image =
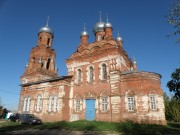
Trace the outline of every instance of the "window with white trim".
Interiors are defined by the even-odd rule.
[[[52,110],[52,96],[49,96],[49,99],[48,110],[50,113]]]
[[[36,111],[40,111],[42,107],[42,99],[41,95],[38,95],[37,98],[37,106]]]
[[[106,97],[101,97],[101,108],[102,106],[101,111],[103,112],[107,112],[108,110],[108,98]]]
[[[91,67],[93,66],[89,67],[89,82],[92,83],[93,83],[93,67]]]
[[[128,100],[128,111],[134,111],[134,97],[129,97],[127,98]]]
[[[82,75],[81,69],[78,69],[77,72],[77,82],[78,84],[81,83],[81,73]]]
[[[54,96],[54,112],[58,111],[57,110],[57,96]]]
[[[102,64],[102,80],[106,80],[107,78],[107,68],[106,64]]]
[[[27,103],[27,97],[25,97],[23,103],[23,111],[26,111]]]
[[[80,111],[81,107],[80,107],[81,105],[80,106],[80,102],[81,104],[80,99],[77,99],[75,100],[76,104],[75,111],[78,112]]]
[[[27,100],[27,111],[30,111],[30,104],[31,100],[29,96]]]
[[[150,109],[152,110],[156,110],[156,100],[154,95],[151,95],[150,98]]]

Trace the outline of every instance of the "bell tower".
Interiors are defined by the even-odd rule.
[[[48,26],[48,22],[49,18],[48,17],[46,25],[39,30],[38,35],[38,41],[36,46],[32,48],[30,55],[30,58],[27,65],[26,66],[24,74],[21,77],[22,84],[25,83],[27,83],[39,81],[41,80],[53,78],[58,76],[57,72],[57,68],[55,66],[55,62],[56,54],[54,50],[53,48],[52,50],[52,43],[54,35],[53,30]]]

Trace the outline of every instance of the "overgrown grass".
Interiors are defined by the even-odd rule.
[[[43,123],[42,125],[36,125],[20,124],[13,122],[8,122],[0,123],[0,132],[2,133],[8,131],[19,130],[34,129],[38,129],[42,130],[47,129],[57,129],[62,130],[62,129],[66,130],[83,131],[113,131],[125,134],[132,135],[142,135],[147,134],[152,135],[171,134],[180,134],[180,123],[168,123],[168,125],[166,126],[159,125],[155,125],[141,124],[135,123],[131,121],[121,123],[103,122],[92,121],[88,121],[80,120],[82,121],[68,122],[63,121],[50,123],[50,122]]]

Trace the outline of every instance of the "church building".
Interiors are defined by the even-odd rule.
[[[45,122],[58,121],[94,120],[99,121],[119,122],[129,120],[142,123],[157,124],[166,124],[164,103],[163,96],[163,92],[161,88],[161,75],[153,72],[138,71],[136,61],[132,61],[123,48],[123,42],[119,34],[117,38],[113,38],[113,29],[112,25],[109,21],[103,22],[100,16],[100,21],[96,23],[93,29],[95,41],[91,43],[88,42],[89,35],[85,27],[80,36],[80,44],[77,49],[70,57],[65,60],[68,72],[68,76],[58,76],[58,70],[55,66],[56,55],[55,51],[52,47],[52,43],[54,35],[53,31],[47,24],[39,30],[37,45],[33,47],[30,53],[30,57],[24,73],[21,77],[21,88],[18,111],[20,113],[27,113],[34,114],[39,117]]]

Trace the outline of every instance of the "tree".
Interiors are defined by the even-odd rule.
[[[176,71],[172,73],[171,78],[173,79],[171,80],[167,83],[167,87],[169,88],[170,92],[174,92],[174,98],[180,100],[180,68],[176,69]]]
[[[168,36],[175,35],[179,35],[180,33],[180,1],[178,1],[174,2],[174,3],[170,8],[169,13],[167,17],[167,20],[169,24],[173,26],[173,28],[177,29],[176,30],[168,35]],[[177,38],[177,42],[180,42],[180,38]]]
[[[176,100],[173,98],[169,98],[165,92],[164,94],[165,109],[165,115],[167,120],[169,121],[180,122],[180,114],[179,116],[180,112],[180,100]]]

